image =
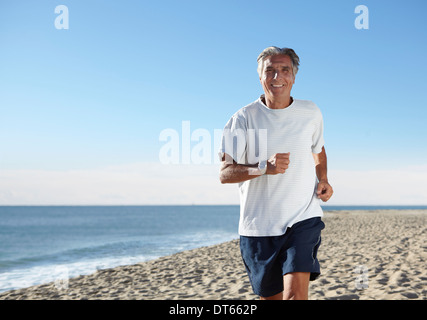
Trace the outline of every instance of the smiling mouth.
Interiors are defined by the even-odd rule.
[[[286,86],[284,84],[280,85],[274,84],[270,85],[275,88],[280,88]]]

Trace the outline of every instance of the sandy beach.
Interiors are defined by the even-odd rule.
[[[325,212],[324,221],[326,226],[322,233],[322,244],[318,253],[322,274],[317,280],[310,283],[310,300],[345,300],[358,299],[362,300],[407,299],[425,300],[427,296],[427,232],[426,228],[427,210],[376,210],[374,211],[333,211]],[[77,299],[141,299],[145,300],[160,299],[222,299],[240,299],[249,300],[258,298],[253,293],[241,259],[238,239],[209,247],[204,247],[129,266],[123,266],[110,269],[100,270],[93,274],[74,278],[61,282],[51,283],[0,293],[0,299]]]

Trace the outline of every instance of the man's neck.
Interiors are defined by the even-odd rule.
[[[281,99],[273,99],[266,97],[263,98],[264,102],[268,108],[273,109],[284,109],[291,105],[293,101],[293,98],[290,96],[288,96]]]

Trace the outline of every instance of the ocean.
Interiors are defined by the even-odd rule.
[[[97,270],[138,263],[186,250],[215,244],[238,238],[239,206],[230,206],[0,206],[0,292],[11,290],[54,281],[65,273],[68,278],[90,274]],[[338,207],[324,207],[325,210],[355,210],[423,208],[427,207],[357,207],[340,206]]]

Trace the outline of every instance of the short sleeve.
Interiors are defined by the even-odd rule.
[[[315,130],[313,134],[312,145],[312,153],[316,153],[317,154],[321,152],[324,145],[323,130],[323,118],[321,113],[318,109],[318,114],[316,118],[315,125]]]
[[[247,136],[247,128],[244,119],[242,119],[235,114],[227,123],[224,128],[219,152],[218,153],[221,162],[225,154],[227,154],[232,157],[235,162],[241,164],[245,163]]]

